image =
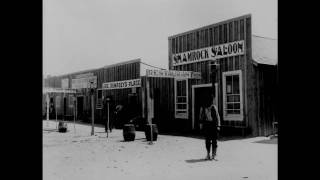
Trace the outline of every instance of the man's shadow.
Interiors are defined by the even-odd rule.
[[[184,160],[188,163],[196,163],[201,162],[210,161],[204,158],[199,158],[201,159],[196,159]]]

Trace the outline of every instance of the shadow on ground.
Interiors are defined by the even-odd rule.
[[[200,159],[196,159],[184,160],[188,163],[196,163],[208,161],[207,159],[202,158]]]
[[[278,139],[276,138],[271,138],[273,139],[262,140],[253,142],[253,143],[257,143],[270,144],[278,144]]]
[[[58,130],[56,129],[43,129],[43,131],[48,132],[58,132]]]
[[[186,134],[180,133],[171,132],[167,132],[165,133],[160,133],[160,135],[164,135],[177,136],[193,138],[200,139],[204,140],[205,138],[204,136],[199,133],[195,134],[194,132],[194,134],[190,133],[184,133]],[[218,139],[218,141],[222,141],[237,140],[242,140],[251,138],[253,137],[246,136],[248,137],[238,136],[222,136],[220,135]]]

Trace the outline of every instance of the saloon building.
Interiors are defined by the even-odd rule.
[[[211,99],[217,103],[222,125],[221,130],[222,134],[264,136],[272,134],[274,130],[273,124],[278,121],[276,105],[276,93],[278,85],[277,70],[277,41],[273,39],[251,35],[251,14],[238,17],[168,37],[169,50],[168,55],[169,70],[151,67],[138,59],[111,65],[100,68],[58,76],[49,77],[44,80],[44,88],[61,89],[65,91],[45,91],[43,101],[43,116],[47,112],[45,102],[49,101],[54,110],[56,119],[72,119],[90,121],[91,111],[90,89],[94,89],[94,111],[96,123],[104,123],[105,115],[102,110],[102,103],[104,99],[108,99],[108,105],[110,113],[110,118],[114,118],[113,112],[116,105],[120,104],[129,108],[128,114],[129,118],[138,117],[137,123],[141,125],[151,121],[158,125],[160,133],[169,131],[180,132],[200,132],[199,113],[200,107],[204,100]]]

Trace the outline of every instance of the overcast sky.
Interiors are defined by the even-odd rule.
[[[103,66],[134,59],[141,58],[143,62],[163,68],[168,69],[168,38],[169,36],[246,14],[252,14],[252,33],[256,35],[274,38],[277,38],[278,18],[277,7],[277,0],[43,0],[43,75],[59,75],[94,68],[98,68]]]

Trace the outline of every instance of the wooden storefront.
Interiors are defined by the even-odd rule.
[[[90,122],[91,117],[90,94],[88,81],[92,81],[96,90],[94,94],[95,107],[95,122],[103,125],[104,121],[102,109],[103,98],[110,97],[110,118],[114,118],[113,113],[116,106],[120,104],[131,108],[131,117],[138,116],[140,126],[151,121],[157,124],[160,132],[170,131],[181,132],[196,132],[201,130],[198,117],[200,106],[204,100],[215,97],[221,119],[222,133],[226,133],[259,136],[260,135],[270,135],[273,131],[272,126],[274,122],[278,122],[276,103],[276,88],[278,84],[276,63],[268,63],[278,58],[262,59],[269,56],[270,52],[259,56],[260,50],[275,46],[272,41],[266,43],[266,47],[259,45],[264,44],[264,40],[251,34],[251,15],[246,15],[168,37],[169,47],[169,70],[155,70],[157,75],[147,74],[147,70],[142,68],[142,63],[140,59],[128,61],[95,69],[58,76],[45,79],[45,86],[50,87],[78,89],[75,99],[76,119]],[[67,113],[74,112],[71,104]],[[62,110],[57,112],[62,115]],[[72,100],[66,102],[72,103]]]
[[[261,135],[267,135],[271,134],[273,130],[271,124],[278,121],[274,102],[276,92],[270,92],[270,88],[275,87],[276,78],[276,67],[274,64],[270,65],[262,65],[252,57],[252,38],[257,38],[251,34],[251,15],[246,15],[231,19],[214,24],[189,31],[169,37],[169,70],[194,71],[201,72],[202,79],[188,82],[189,87],[188,91],[191,95],[188,102],[190,111],[185,119],[190,129],[196,130],[199,128],[198,119],[198,114],[199,108],[196,100],[202,98],[196,93],[205,87],[209,89],[206,93],[207,98],[216,97],[219,113],[221,118],[222,132],[230,132],[256,136]],[[237,49],[236,43],[241,50],[233,54],[232,48]],[[221,47],[221,55],[218,54]],[[267,95],[268,103],[266,100]]]

